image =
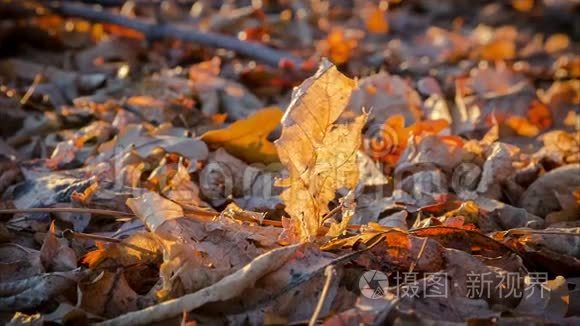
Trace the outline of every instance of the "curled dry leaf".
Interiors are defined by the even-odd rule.
[[[162,250],[163,260],[159,271],[162,282],[162,286],[158,294],[162,298],[173,297],[196,291],[216,282],[225,276],[237,270],[268,249],[277,247],[276,241],[280,231],[274,228],[249,225],[230,219],[224,211],[224,216],[214,221],[200,220],[193,218],[183,218],[183,211],[180,206],[154,193],[150,192],[139,197],[128,200],[128,204],[154,234],[136,234],[125,240],[123,245],[112,245],[100,254],[96,252],[87,258],[89,263],[94,264],[102,262],[107,258],[112,258],[117,262],[126,265],[155,260],[155,251]],[[224,244],[228,244],[228,249],[224,250]]]
[[[317,73],[305,81],[293,91],[292,100],[282,120],[283,129],[280,138],[275,142],[282,164],[287,167],[290,176],[277,184],[287,187],[280,196],[286,205],[286,210],[292,218],[303,241],[316,237],[323,222],[322,218],[329,210],[328,203],[335,198],[336,191],[341,188],[353,188],[358,181],[357,150],[361,141],[361,130],[366,120],[366,114],[358,116],[352,124],[335,124],[336,121],[345,109],[352,91],[356,85],[354,81],[341,74],[329,61],[323,61]]]

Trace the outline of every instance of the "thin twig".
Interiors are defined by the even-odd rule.
[[[114,243],[128,248],[148,254],[155,254],[155,252],[139,246],[129,243],[122,241],[124,240],[103,236],[78,232],[68,229],[62,232],[63,236],[67,238],[71,237],[79,239],[84,239],[97,241]]]
[[[506,237],[507,236],[511,236],[512,235],[517,236],[533,234],[555,235],[574,236],[580,236],[580,233],[565,232],[561,231],[539,230],[519,230],[515,229],[517,230],[509,230],[505,232]]]
[[[224,48],[275,67],[279,66],[280,62],[287,60],[293,63],[296,69],[300,68],[303,62],[302,60],[289,53],[273,49],[258,43],[243,41],[231,36],[209,32],[202,32],[185,27],[171,24],[158,24],[146,22],[142,20],[134,19],[106,11],[96,9],[87,6],[67,3],[57,2],[47,6],[56,13],[66,16],[81,18],[92,21],[114,24],[132,29],[143,33],[148,40],[156,40],[166,38],[178,39],[217,48]]]
[[[114,216],[132,217],[135,214],[103,209],[88,208],[66,207],[48,207],[46,208],[35,208],[13,209],[0,209],[0,214],[10,214],[33,213],[60,213],[58,212],[67,213],[87,213]]]
[[[323,308],[327,298],[330,287],[333,281],[336,276],[336,271],[333,265],[328,265],[325,269],[324,273],[326,277],[326,280],[318,302],[315,310],[309,322],[309,326],[315,326]]]
[[[411,264],[409,268],[409,273],[412,273],[419,260],[422,256],[425,250],[428,239],[428,237],[425,237],[423,241],[422,245],[418,254],[416,258]]]
[[[34,78],[33,82],[32,83],[20,100],[20,105],[25,105],[33,94],[36,89],[36,88],[41,81],[42,80],[42,76],[41,74],[37,74]]]

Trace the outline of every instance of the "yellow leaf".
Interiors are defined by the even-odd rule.
[[[379,8],[375,8],[369,16],[366,25],[368,31],[372,33],[382,34],[388,32],[389,26],[385,16],[385,11]]]
[[[290,176],[277,184],[289,187],[282,192],[281,197],[286,206],[286,212],[290,215],[302,241],[309,241],[318,235],[325,215],[329,210],[328,203],[335,198],[336,191],[341,188],[352,189],[358,181],[357,151],[361,142],[361,130],[367,120],[367,113],[355,118],[354,122],[347,124],[336,124],[337,120],[348,104],[352,90],[356,87],[356,82],[340,73],[333,64],[324,59],[317,73],[303,82],[292,94],[292,100],[282,120],[283,127],[281,137],[275,142],[281,162],[286,166]]]
[[[209,131],[202,135],[201,139],[212,146],[225,148],[229,153],[251,163],[261,162],[262,163],[271,163],[278,162],[278,155],[275,147],[271,142],[267,140],[267,136],[274,130],[279,123],[283,113],[278,107],[268,107],[257,112],[253,115],[243,120],[238,120],[226,128],[218,130]]]

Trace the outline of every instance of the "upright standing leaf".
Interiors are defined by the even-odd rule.
[[[297,224],[301,240],[308,240],[312,237],[316,236],[323,221],[323,215],[329,211],[328,203],[335,198],[336,191],[341,188],[353,188],[358,180],[358,170],[356,153],[361,141],[361,130],[367,119],[367,114],[360,115],[351,124],[339,124],[335,123],[348,104],[352,90],[356,87],[356,82],[343,75],[329,62],[324,60],[315,75],[306,80],[292,92],[292,100],[282,121],[283,128],[281,136],[275,143],[278,149],[280,160],[289,170],[289,177],[278,184],[287,187],[281,195],[287,211]]]

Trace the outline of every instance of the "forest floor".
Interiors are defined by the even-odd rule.
[[[289,324],[327,325],[468,323],[497,324],[580,324],[580,9],[576,1],[556,0],[469,1],[449,0],[207,1],[172,0],[12,1],[0,1],[0,322],[12,325],[77,324]]]

